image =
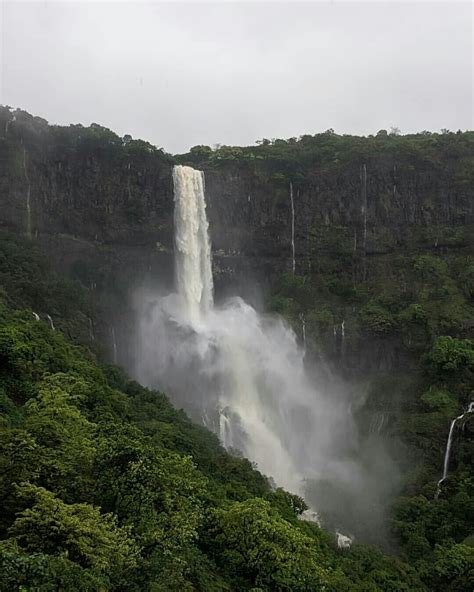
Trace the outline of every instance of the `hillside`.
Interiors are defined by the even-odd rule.
[[[339,136],[331,131],[289,140],[264,140],[254,147],[195,147],[187,154],[174,157],[141,141],[119,136],[99,125],[59,127],[21,111],[0,108],[0,280],[2,289],[0,390],[2,398],[1,448],[2,544],[3,589],[52,590],[323,590],[464,591],[474,587],[474,416],[467,412],[455,426],[448,475],[436,497],[451,422],[474,402],[474,260],[473,256],[474,132],[398,136],[382,131],[372,137]],[[259,306],[283,316],[293,327],[305,349],[305,363],[348,392],[360,435],[353,454],[364,460],[370,477],[355,494],[335,482],[310,481],[305,502],[316,500],[326,525],[341,524],[360,541],[374,542],[390,554],[356,543],[350,551],[338,550],[333,535],[297,518],[305,506],[301,500],[273,487],[247,460],[227,454],[213,435],[173,408],[165,395],[142,387],[110,362],[115,361],[136,378],[134,330],[137,314],[132,296],[139,287],[169,289],[173,280],[173,199],[171,173],[174,162],[204,169],[217,298],[238,292]],[[387,467],[377,466],[372,450],[386,452]]]

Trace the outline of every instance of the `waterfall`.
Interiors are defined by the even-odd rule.
[[[304,479],[311,478],[339,479],[349,488],[355,470],[353,461],[344,461],[341,449],[350,447],[355,438],[351,421],[346,411],[347,402],[320,391],[310,380],[305,370],[303,349],[299,347],[296,335],[281,317],[260,314],[240,298],[234,297],[219,305],[214,305],[211,263],[211,250],[206,213],[204,174],[184,165],[173,169],[175,200],[175,272],[176,292],[165,296],[150,295],[144,299],[139,335],[138,366],[135,373],[141,382],[169,393],[175,404],[182,407],[196,420],[202,421],[218,435],[223,446],[239,450],[265,474],[272,477],[278,485],[300,495],[304,494]]]
[[[26,198],[26,234],[29,239],[32,235],[31,208],[31,186],[27,170],[26,157],[26,149],[24,146],[23,151],[23,161],[24,177],[27,185]]]
[[[175,166],[173,170],[173,178],[175,190],[175,214],[174,218],[175,228],[175,265],[177,289],[183,299],[189,315],[194,321],[198,321],[202,313],[206,313],[213,305],[213,285],[210,242],[208,234],[208,223],[206,215],[206,206],[204,194],[204,173],[185,166]]]
[[[5,136],[3,137],[7,138],[8,133],[9,129],[9,126],[16,121],[16,116],[14,113],[13,116],[11,120],[7,119],[6,121],[5,128]]]
[[[221,442],[225,448],[229,448],[233,446],[232,431],[232,426],[230,421],[226,414],[226,409],[219,411],[219,437]]]
[[[367,239],[367,171],[366,164],[363,164],[360,173],[362,186],[361,189],[361,195],[362,201],[361,210],[363,218],[363,246],[362,244],[363,252],[363,281],[365,282],[367,278],[367,261],[366,257],[367,253],[367,245],[366,247]]]
[[[130,173],[131,165],[129,161],[127,168],[128,173],[127,174],[127,187],[128,197],[131,202],[132,200],[131,188],[130,181]]]
[[[345,550],[350,548],[353,542],[352,538],[346,535],[345,535],[338,531],[336,531],[336,540],[338,548],[342,550]]]
[[[443,474],[437,485],[437,490],[435,496],[437,499],[441,491],[441,486],[447,477],[448,477],[450,456],[454,431],[457,422],[461,420],[467,415],[474,412],[474,402],[470,402],[467,410],[459,416],[452,420],[449,431],[448,436],[445,452],[443,470]]]
[[[54,331],[55,329],[55,327],[52,319],[50,315],[48,314],[46,314],[47,319],[51,329],[52,330]]]
[[[293,186],[291,180],[289,185],[290,193],[291,217],[291,235],[292,257],[292,270],[293,276],[295,273],[295,214],[294,205]]]
[[[111,331],[112,338],[113,354],[113,360],[114,364],[117,364],[117,347],[115,330],[114,326],[112,326]]]
[[[89,336],[92,342],[95,339],[93,327],[93,322],[91,318],[89,316],[88,320],[89,324]]]
[[[40,317],[39,316],[36,312],[32,312],[33,315],[36,321],[40,321]]]
[[[303,347],[306,352],[306,326],[305,317],[303,313],[300,313],[300,317],[301,323],[302,333]]]
[[[362,204],[361,208],[363,216],[363,243],[364,253],[366,250],[367,228],[367,173],[366,164],[363,164],[361,169],[362,191]]]

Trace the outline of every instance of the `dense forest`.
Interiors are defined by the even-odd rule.
[[[465,592],[474,589],[474,414],[462,414],[474,399],[474,263],[467,210],[457,220],[413,228],[400,244],[368,227],[372,248],[353,248],[352,235],[343,223],[332,222],[315,229],[294,271],[279,266],[266,296],[267,308],[285,317],[302,339],[303,320],[308,360],[317,364],[326,359],[355,387],[358,404],[353,410],[366,446],[384,444],[397,466],[401,478],[387,503],[386,532],[379,540],[362,521],[357,502],[328,484],[326,516],[329,525],[331,512],[346,508],[346,523],[357,539],[350,549],[339,549],[333,532],[301,519],[307,505],[303,499],[277,488],[246,459],[225,452],[214,435],[189,420],[183,411],[174,409],[165,395],[142,387],[110,362],[107,344],[89,330],[107,312],[107,281],[99,298],[87,267],[76,265],[67,276],[58,274],[51,264],[34,221],[30,234],[6,223],[0,237],[0,494],[1,498],[0,589],[6,591],[193,590],[413,592]],[[137,166],[136,185],[126,185],[126,212],[138,226],[148,207],[144,201],[132,202],[142,186],[148,193],[147,168],[181,162],[205,169],[211,178],[220,171],[252,176],[274,188],[275,203],[290,182],[303,190],[314,169],[335,176],[341,169],[393,156],[407,168],[434,176],[450,169],[449,190],[463,204],[472,199],[474,173],[473,132],[405,135],[383,132],[371,137],[339,136],[332,131],[290,140],[266,140],[250,148],[196,146],[189,154],[173,157],[143,142],[121,138],[101,126],[57,128],[21,112],[2,109],[0,149],[4,171],[2,190],[7,195],[9,179],[24,182],[21,158],[24,145],[34,156],[46,147],[54,156],[56,169],[66,169],[65,157],[56,155],[55,142],[73,159],[100,162],[111,176],[115,166]],[[463,415],[455,427],[448,477],[437,492],[451,420]],[[388,351],[394,361],[367,371],[379,350]],[[109,177],[96,181],[99,191],[108,191]],[[33,172],[39,176],[46,163],[38,160]],[[372,539],[383,547],[360,544]]]
[[[163,394],[152,392],[129,380],[119,368],[100,364],[90,349],[72,344],[61,331],[52,329],[46,320],[36,320],[33,309],[16,308],[30,302],[53,298],[59,309],[73,305],[80,311],[88,297],[80,288],[49,274],[46,264],[30,243],[2,237],[1,275],[3,288],[1,316],[1,494],[2,499],[1,590],[8,590],[288,590],[426,590],[416,570],[394,557],[385,556],[374,548],[355,545],[351,550],[338,551],[334,538],[314,524],[297,519],[306,506],[303,500],[282,490],[271,488],[269,482],[246,460],[226,454],[213,434],[189,421],[183,412],[175,410]],[[450,544],[450,560],[442,547],[435,548],[424,577],[441,591],[456,573],[452,590],[462,590],[470,580],[470,547]]]

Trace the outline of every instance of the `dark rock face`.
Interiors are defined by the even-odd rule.
[[[65,143],[46,126],[35,135],[28,134],[24,122],[13,121],[9,127],[7,136],[0,139],[0,152],[1,226],[19,232],[28,232],[27,196],[30,192],[31,232],[33,236],[62,234],[102,244],[151,245],[161,244],[168,248],[172,245],[172,228],[173,200],[170,162],[160,153],[133,153],[117,143],[77,141],[71,146]]]
[[[172,160],[161,152],[141,143],[126,142],[103,128],[83,128],[79,126],[56,128],[23,112],[14,112],[0,108],[0,229],[28,236],[41,245],[55,269],[78,279],[103,302],[104,324],[115,327],[119,344],[119,361],[125,362],[133,346],[131,335],[133,328],[133,314],[130,309],[131,297],[134,290],[144,284],[170,286],[173,278],[172,248],[173,240],[173,213]]]
[[[256,286],[271,287],[282,272],[292,270],[292,237],[295,245],[295,264],[297,274],[319,274],[330,268],[330,273],[349,273],[359,283],[383,272],[384,258],[388,254],[444,249],[468,249],[472,236],[474,182],[472,173],[459,177],[459,158],[472,159],[472,155],[445,152],[437,159],[425,160],[418,155],[375,155],[342,162],[337,159],[323,165],[307,165],[305,174],[293,180],[294,222],[292,218],[289,178],[274,174],[264,161],[226,161],[204,165],[217,293],[238,289],[256,299]],[[118,293],[113,308],[107,312],[112,324],[125,318],[131,291],[139,285],[156,282],[170,286],[173,278],[173,215],[172,158],[144,143],[122,138],[99,126],[58,128],[25,113],[0,107],[0,228],[29,235],[43,246],[56,268],[74,275],[94,289]],[[393,364],[393,348],[383,355],[382,365]],[[131,329],[130,323],[121,330],[125,336]]]
[[[468,226],[473,223],[474,185],[456,183],[453,168],[455,161],[448,161],[438,166],[415,167],[395,159],[380,158],[351,168],[336,165],[330,170],[313,170],[293,188],[296,264],[297,270],[304,273],[317,266],[318,253],[341,253],[369,257],[414,248],[433,249],[447,247],[463,247],[469,243]],[[247,169],[230,165],[206,172],[206,186],[209,203],[210,225],[214,250],[264,259],[270,256],[280,268],[292,269],[290,185],[261,178]],[[456,238],[447,228],[461,230]]]

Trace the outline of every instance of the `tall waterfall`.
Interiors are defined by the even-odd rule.
[[[211,261],[211,250],[208,232],[208,225],[204,192],[204,173],[185,166],[175,166],[173,172],[173,179],[175,190],[175,260],[176,281],[178,292],[182,297],[190,318],[196,321],[213,306],[213,283]]]
[[[299,347],[295,333],[280,317],[261,314],[240,298],[234,297],[219,305],[214,304],[210,241],[206,211],[204,174],[189,167],[175,166],[173,173],[175,200],[175,269],[176,293],[158,296],[154,293],[145,298],[139,331],[139,365],[135,374],[144,383],[167,392],[175,403],[216,433],[226,448],[239,450],[279,485],[303,495],[305,478],[336,480],[348,491],[356,480],[361,489],[367,486],[366,479],[360,475],[353,459],[347,460],[356,445],[356,437],[344,397],[326,394],[309,379],[304,364],[304,349]]]

